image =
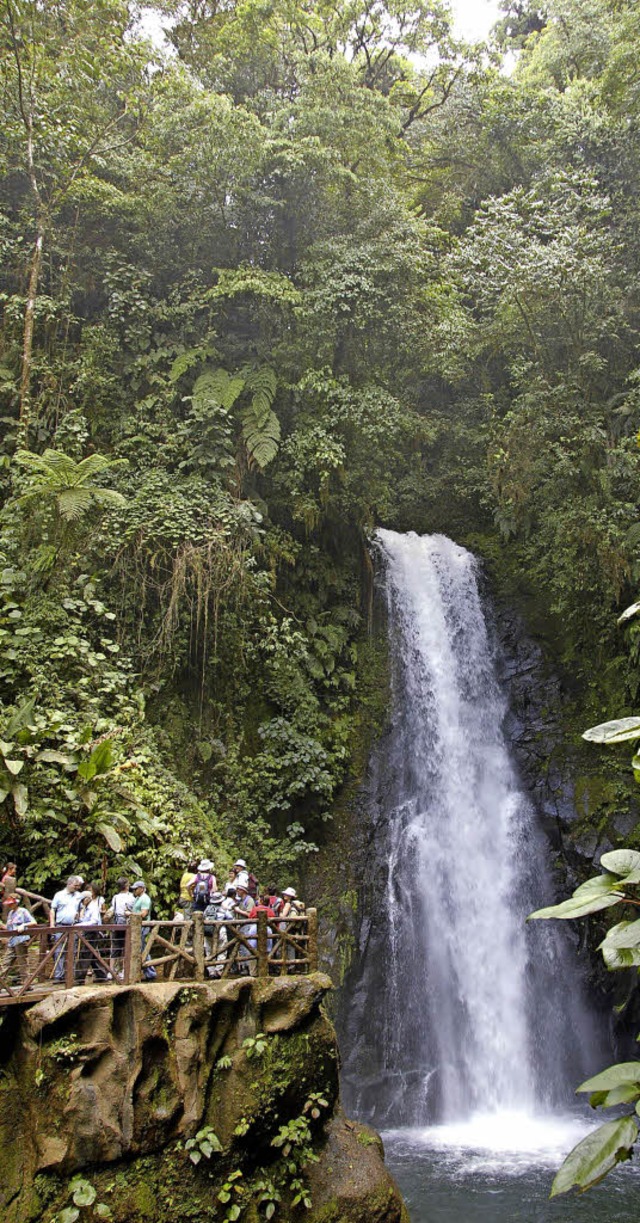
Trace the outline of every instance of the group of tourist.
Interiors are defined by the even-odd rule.
[[[256,972],[257,922],[259,913],[265,912],[268,925],[267,955],[272,953],[276,934],[284,928],[283,919],[304,915],[305,907],[292,886],[280,890],[274,886],[260,890],[257,878],[249,869],[245,860],[240,857],[231,868],[223,890],[219,889],[212,860],[205,858],[200,861],[193,860],[183,874],[180,883],[180,907],[175,919],[186,920],[201,911],[204,919],[205,948],[208,956],[214,960],[208,971],[213,976],[220,975],[227,955],[228,933],[226,923],[230,921],[243,921],[243,942],[239,949],[238,960],[252,976]],[[290,959],[295,958],[295,946],[290,941],[282,951]]]
[[[247,973],[254,973],[258,914],[265,912],[269,924],[268,952],[285,918],[303,915],[305,908],[293,887],[260,889],[256,878],[241,857],[235,862],[223,887],[219,889],[212,860],[204,858],[189,863],[180,880],[178,905],[173,922],[190,921],[195,913],[203,913],[206,954],[211,961],[209,975],[220,976],[224,965],[228,940],[227,923],[241,921],[243,938],[238,957],[241,972],[244,961]],[[50,903],[48,924],[52,929],[54,971],[53,981],[65,981],[67,942],[62,927],[84,927],[74,965],[74,981],[84,983],[90,968],[95,981],[121,980],[127,927],[133,913],[148,923],[152,912],[152,902],[144,880],[138,879],[131,884],[126,876],[119,877],[111,903],[106,902],[101,885],[95,881],[87,884],[81,875],[71,875]],[[11,935],[6,941],[1,970],[6,979],[18,978],[24,982],[28,975],[28,949],[32,940],[29,928],[38,924],[29,907],[29,894],[17,886],[17,865],[9,862],[0,876],[1,924]],[[143,955],[150,928],[142,926],[143,977],[155,980],[155,968]],[[112,927],[108,933],[97,928],[105,925]],[[285,950],[291,955],[291,944]]]

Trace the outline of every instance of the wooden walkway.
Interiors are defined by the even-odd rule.
[[[16,933],[0,930],[0,1007],[31,1004],[58,990],[104,981],[123,986],[146,981],[206,981],[241,976],[264,977],[307,974],[317,970],[317,911],[309,908],[305,915],[268,921],[266,912],[259,912],[256,919],[216,921],[205,926],[202,913],[196,913],[190,921],[144,921],[134,913],[125,925],[28,927],[23,932],[29,938],[11,949],[9,941]]]

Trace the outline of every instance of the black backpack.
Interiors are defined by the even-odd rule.
[[[196,881],[194,889],[194,903],[196,907],[204,909],[208,901],[212,888],[212,877],[210,873],[202,876],[199,872],[196,877]]]
[[[223,915],[219,905],[210,903],[206,907],[203,914],[204,920],[204,933],[209,936],[213,934],[213,927],[212,923],[221,920]]]

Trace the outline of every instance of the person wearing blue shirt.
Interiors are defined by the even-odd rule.
[[[55,894],[50,908],[50,926],[73,926],[77,920],[80,903],[86,893],[81,891],[83,881],[80,876],[73,875],[68,878],[66,886]],[[62,933],[54,934],[54,939],[59,945],[54,955],[55,966],[54,971],[54,981],[63,981],[65,977],[65,953],[67,940]]]
[[[146,890],[144,880],[136,880],[132,886],[134,900],[132,912],[140,914],[143,920],[150,918],[152,904],[151,899]],[[143,963],[142,974],[145,980],[155,980],[157,976],[156,970],[146,957]],[[143,926],[141,932],[142,947],[143,957],[145,945],[149,934],[149,927]]]
[[[7,941],[6,949],[2,965],[2,971],[8,977],[17,966],[19,978],[23,984],[28,978],[28,948],[30,940],[29,934],[24,932],[26,927],[37,924],[30,911],[23,906],[17,905],[10,909],[6,919],[6,929],[13,935]]]

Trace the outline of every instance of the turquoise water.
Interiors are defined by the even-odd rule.
[[[387,1164],[402,1190],[413,1223],[632,1223],[640,1217],[640,1160],[617,1168],[605,1181],[587,1193],[548,1201],[551,1183],[562,1158],[587,1129],[585,1121],[573,1119],[532,1122],[515,1116],[502,1118],[493,1133],[475,1123],[458,1127],[434,1127],[430,1129],[399,1129],[383,1134]]]

